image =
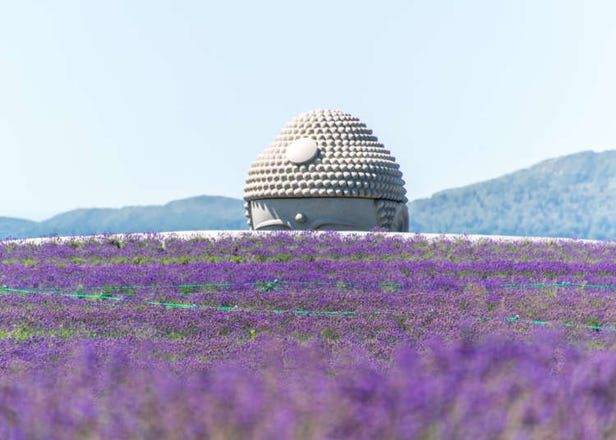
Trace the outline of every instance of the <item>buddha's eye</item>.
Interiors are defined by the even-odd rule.
[[[264,221],[256,225],[255,226],[255,230],[263,230],[267,231],[282,230],[290,230],[292,229],[290,225],[286,223],[279,219],[269,219],[271,220]]]
[[[326,224],[323,224],[318,226],[315,230],[326,230],[343,231],[356,229],[349,226],[335,224],[331,224],[330,223]]]
[[[343,220],[332,218],[321,218],[323,219],[318,219],[310,223],[309,229],[318,230],[324,229],[331,230],[339,230],[343,231],[348,230],[356,230],[360,228],[360,226],[356,224],[343,221]]]
[[[270,231],[286,230],[290,230],[291,228],[286,225],[269,225],[271,226],[259,227],[258,226],[257,230]]]

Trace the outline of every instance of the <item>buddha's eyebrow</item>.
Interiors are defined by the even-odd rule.
[[[287,223],[279,219],[271,219],[259,223],[255,225],[255,229],[266,228],[264,227],[275,226],[282,226],[288,229],[292,229],[290,225]]]
[[[350,223],[339,219],[333,218],[321,218],[315,220],[309,224],[309,229],[316,229],[322,226],[327,225],[332,225],[348,227],[355,228],[359,228],[360,226],[354,223]]]

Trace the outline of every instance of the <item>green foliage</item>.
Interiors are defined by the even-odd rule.
[[[115,237],[111,237],[106,240],[110,245],[116,246],[118,249],[122,249],[125,245],[125,242],[119,238]]]
[[[322,338],[325,340],[333,342],[337,342],[339,340],[339,336],[336,330],[332,328],[328,327],[323,329],[320,333]]]
[[[417,200],[410,203],[410,232],[455,233],[560,237],[599,239],[616,239],[616,150],[601,153],[585,152],[546,161],[529,168],[492,180],[438,193],[428,199]]]

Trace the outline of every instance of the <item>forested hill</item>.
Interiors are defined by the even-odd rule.
[[[152,232],[192,230],[204,230],[247,229],[246,219],[244,215],[243,200],[214,196],[200,196],[175,201],[159,206],[135,206],[116,209],[106,208],[79,209],[66,212],[41,222],[35,222],[28,220],[0,217],[0,239],[11,237],[20,238],[54,235],[85,235],[105,233]]]
[[[616,150],[598,153],[589,151],[544,161],[529,168],[487,181],[463,187],[440,192],[427,199],[419,199],[410,203],[411,220],[410,231],[415,232],[460,233],[514,235],[551,236],[616,240]]]
[[[509,174],[502,177],[460,188],[440,192],[429,198],[412,201],[409,205],[411,215],[410,232],[417,232],[549,236],[616,240],[616,151],[599,152],[585,152],[544,161],[532,167]],[[161,206],[138,206],[115,209],[82,209],[70,211],[41,222],[4,217],[0,217],[0,239],[60,235],[85,235],[101,233],[154,232],[189,230],[230,230],[247,229],[242,200],[215,196],[200,196],[171,202]]]

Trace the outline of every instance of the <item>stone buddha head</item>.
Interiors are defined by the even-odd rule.
[[[299,115],[287,124],[273,143],[260,154],[252,165],[245,186],[245,207],[249,225],[255,230],[334,230],[367,231],[379,226],[393,232],[407,232],[409,224],[406,193],[399,167],[390,153],[358,118],[338,110],[316,110]]]

